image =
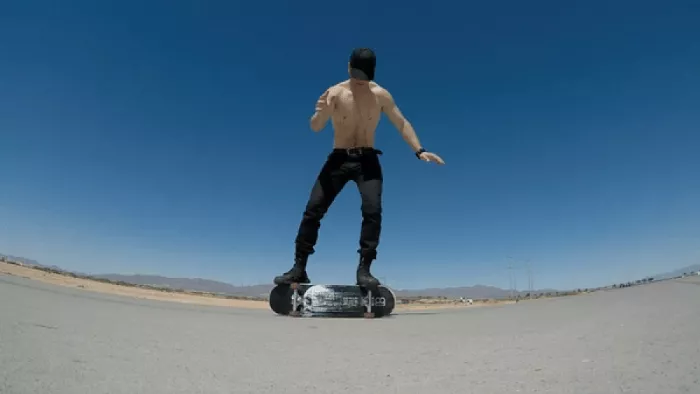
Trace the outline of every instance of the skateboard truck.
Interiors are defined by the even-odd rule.
[[[301,316],[300,307],[303,307],[303,297],[299,293],[299,283],[291,283],[290,288],[294,291],[291,297],[292,309],[289,315],[292,316],[297,317]]]
[[[375,315],[372,311],[372,302],[373,304],[372,290],[368,288],[368,292],[367,297],[363,297],[363,303],[365,307],[364,317],[367,318],[373,318],[376,316]]]

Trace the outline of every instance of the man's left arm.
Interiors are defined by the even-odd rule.
[[[396,104],[392,96],[387,90],[383,89],[380,94],[381,100],[382,112],[388,117],[390,121],[399,132],[404,139],[420,159],[427,161],[433,161],[444,165],[444,161],[438,156],[432,153],[423,150],[419,139],[411,124],[402,113]]]
[[[385,90],[381,90],[381,99],[382,110],[394,126],[399,132],[405,141],[406,141],[415,153],[422,147],[416,133],[411,124],[405,117],[396,104],[391,94]]]

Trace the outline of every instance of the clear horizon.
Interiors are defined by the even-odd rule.
[[[133,272],[129,273],[119,272],[91,272],[93,273],[73,271],[73,273],[87,275],[112,275],[135,276],[156,276],[174,280],[183,279],[197,279],[210,280],[237,286],[258,286],[262,285],[275,286],[271,283],[263,283],[236,285],[220,279],[213,278],[191,277],[177,277],[167,276],[156,273],[143,273]],[[647,274],[641,277],[619,282],[605,284],[598,286],[584,288],[589,289],[602,288],[621,284],[634,283],[638,280],[649,278],[657,279],[661,276],[665,276],[672,272],[683,271],[687,271],[691,274],[700,268],[700,264],[693,264],[695,265],[672,268],[665,272],[658,272],[651,274]],[[33,262],[46,267],[56,267],[61,269],[65,268],[56,265],[43,263],[34,259],[0,252],[0,256],[5,256],[9,258],[19,259]],[[477,283],[469,285],[460,285],[445,287],[431,287],[437,289],[446,289],[463,287],[486,286],[496,287],[506,291],[510,290],[510,287],[505,287],[499,286]],[[546,290],[567,291],[575,290],[581,288],[566,288],[536,287],[531,290],[537,292]],[[395,288],[395,290],[408,291],[417,291],[431,289],[424,287],[417,287],[415,288]],[[514,290],[521,293],[530,290],[516,284]]]
[[[446,159],[445,167],[419,162],[385,117],[376,133],[385,179],[383,232],[373,273],[393,287],[405,289],[481,285],[509,288],[507,265],[531,263],[535,288],[593,288],[700,263],[700,154],[700,72],[700,7],[688,2],[665,8],[651,2],[588,2],[570,8],[559,2],[454,4],[451,8],[393,1],[369,5],[373,17],[353,19],[353,28],[321,23],[347,11],[341,4],[193,3],[188,2],[99,4],[85,1],[61,7],[44,0],[7,4],[0,18],[5,57],[0,62],[0,174],[4,182],[0,200],[0,251],[76,271],[154,274],[171,277],[201,277],[241,285],[268,283],[291,266],[296,232],[312,183],[332,145],[332,127],[315,134],[308,125],[316,100],[326,87],[347,78],[347,60],[352,47],[371,46],[378,55],[377,82],[390,90],[426,148]],[[336,200],[321,225],[317,251],[309,260],[309,274],[314,283],[354,283],[360,223],[360,198],[351,182]],[[519,269],[518,286],[528,283],[525,268]]]

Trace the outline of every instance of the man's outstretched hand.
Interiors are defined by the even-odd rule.
[[[445,164],[442,158],[435,154],[430,152],[422,152],[419,156],[420,159],[427,162],[432,162],[436,163],[440,165],[444,165]]]
[[[329,97],[330,89],[327,89],[318,99],[315,107],[316,113],[324,114],[330,110],[335,101],[335,96],[330,96],[330,100]]]

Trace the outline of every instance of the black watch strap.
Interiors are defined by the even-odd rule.
[[[415,152],[416,157],[419,158],[422,153],[426,152],[427,151],[423,148],[420,148],[419,150]]]

